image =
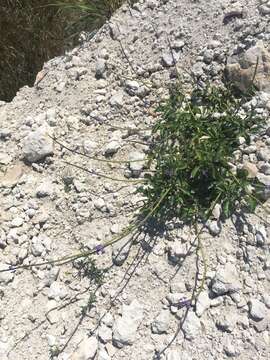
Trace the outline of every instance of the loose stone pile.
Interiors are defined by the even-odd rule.
[[[270,2],[247,0],[234,1],[141,0],[131,8],[124,5],[93,39],[61,57],[53,59],[44,65],[45,77],[32,88],[22,88],[12,102],[0,104],[0,270],[10,266],[33,264],[78,252],[79,248],[91,249],[118,234],[128,225],[141,199],[136,192],[136,183],[115,182],[112,178],[138,180],[144,176],[151,129],[156,120],[154,110],[158,101],[168,95],[168,85],[176,79],[175,62],[187,92],[191,89],[193,80],[202,85],[209,81],[219,84],[223,73],[241,89],[247,88],[253,78],[259,90],[250,102],[244,105],[246,112],[255,107],[257,114],[268,118],[270,109],[270,16]],[[264,209],[257,209],[258,215],[235,216],[221,224],[218,204],[202,237],[208,264],[205,286],[193,308],[188,302],[193,292],[196,270],[196,256],[193,250],[187,255],[195,234],[187,227],[171,223],[163,234],[140,234],[132,247],[126,238],[96,255],[98,268],[110,268],[106,275],[104,284],[95,291],[96,303],[83,318],[81,309],[87,305],[93,287],[86,278],[79,278],[77,269],[68,264],[60,267],[49,265],[0,273],[0,358],[16,360],[47,360],[51,357],[58,360],[162,359],[170,360],[205,359],[269,359],[270,337],[270,290],[269,215]],[[243,167],[265,186],[265,198],[269,199],[270,175],[270,121],[264,132],[251,138],[251,145],[239,138],[239,150],[234,154],[239,167]],[[104,160],[122,160],[127,163],[108,163]],[[199,263],[199,282],[202,278],[203,266]],[[87,158],[67,149],[68,147],[92,158]],[[61,146],[52,140],[54,136],[67,147]],[[64,351],[55,356],[58,348]],[[94,156],[105,161],[94,161]]]

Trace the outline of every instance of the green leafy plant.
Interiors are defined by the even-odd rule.
[[[160,116],[152,131],[153,143],[148,160],[155,170],[147,178],[147,185],[140,187],[140,191],[147,199],[141,213],[146,213],[149,206],[166,189],[170,189],[166,197],[154,215],[161,222],[176,217],[186,222],[206,221],[209,217],[209,212],[217,202],[222,202],[223,217],[229,217],[240,203],[251,210],[257,205],[250,193],[250,186],[258,197],[261,186],[257,180],[248,178],[248,172],[240,169],[233,170],[232,165],[235,161],[233,154],[239,145],[239,137],[243,137],[248,145],[251,135],[257,133],[263,125],[263,121],[255,115],[254,110],[246,114],[241,110],[241,104],[248,99],[248,95],[237,98],[231,89],[220,87],[208,87],[204,90],[196,89],[191,96],[185,96],[179,87],[171,89],[170,96],[168,100],[159,106],[157,110]]]

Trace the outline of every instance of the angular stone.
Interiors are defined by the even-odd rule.
[[[252,85],[252,81],[254,77],[254,84],[259,90],[270,91],[270,55],[269,51],[265,48],[263,42],[260,40],[252,47],[242,54],[238,56],[233,56],[228,59],[228,64],[226,68],[227,76],[229,81],[233,82],[241,91],[245,91]]]
[[[243,169],[247,171],[248,173],[247,177],[250,178],[255,178],[257,176],[258,172],[257,166],[254,164],[249,162],[245,162],[243,165]]]
[[[31,133],[24,139],[23,144],[22,150],[23,158],[27,161],[31,163],[36,162],[45,158],[46,156],[51,155],[54,153],[53,141],[48,135],[48,130],[44,127],[42,127]]]
[[[113,263],[118,266],[121,266],[124,262],[128,256],[130,250],[131,244],[131,242],[124,239],[122,240],[118,241],[117,242],[113,244],[112,259]]]
[[[177,263],[177,262],[185,257],[187,253],[187,249],[186,245],[176,241],[176,242],[173,243],[169,245],[169,260],[175,263]]]
[[[248,304],[249,306],[249,311],[251,318],[255,320],[256,321],[260,321],[265,318],[267,314],[267,310],[264,304],[260,301],[256,299],[251,299]]]
[[[169,311],[165,310],[162,310],[152,323],[151,325],[152,331],[154,334],[158,334],[167,333],[168,329],[169,329],[170,315]]]
[[[87,338],[89,337],[87,337],[80,343],[76,351],[72,354],[71,359],[72,360],[90,360],[94,359],[98,348],[98,342],[96,338],[94,337]]]
[[[108,155],[112,155],[116,153],[120,148],[120,145],[118,141],[114,140],[111,141],[106,145],[105,150],[105,154]]]
[[[4,272],[0,272],[0,284],[2,283],[7,284],[12,281],[14,277],[14,273],[10,271],[6,271]],[[3,270],[7,269],[8,267],[8,265],[4,264],[0,264],[0,271]]]
[[[7,187],[10,188],[15,186],[16,185],[23,174],[23,168],[22,163],[17,163],[12,167],[7,169],[7,170],[4,174],[0,176],[0,189],[3,185],[3,187]]]
[[[231,264],[225,264],[227,265],[223,268],[218,270],[213,280],[212,281],[211,288],[214,293],[219,296],[222,295],[233,293],[238,291],[241,289],[241,285],[239,281],[239,277],[237,273],[236,268]]]
[[[209,308],[210,308],[211,302],[210,297],[209,299],[208,292],[206,291],[204,291],[199,294],[199,295],[196,302],[196,315],[199,317],[201,317],[205,311]]]
[[[189,340],[194,340],[199,333],[200,333],[201,327],[200,319],[198,318],[194,312],[190,311],[189,311],[183,324],[183,326],[182,328],[186,339]]]
[[[132,345],[136,339],[137,329],[139,325],[143,318],[143,308],[141,304],[135,299],[130,305],[123,305],[122,317],[117,319],[114,324],[113,329],[113,344],[119,348],[121,348],[126,345]]]
[[[106,69],[106,61],[103,59],[98,59],[96,63],[95,75],[97,79],[98,79],[104,76]]]
[[[129,166],[133,176],[138,177],[142,171],[144,166],[144,161],[145,156],[143,153],[136,151],[132,152],[131,152],[129,156],[129,162],[130,160]]]

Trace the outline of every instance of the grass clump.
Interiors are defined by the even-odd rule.
[[[124,0],[64,0],[60,1],[56,0],[2,0],[0,4],[0,51],[1,55],[0,62],[0,100],[11,101],[21,87],[25,85],[33,86],[37,73],[42,69],[44,62],[56,56],[61,55],[68,49],[72,48],[78,44],[79,36],[82,31],[93,33],[101,27],[111,16],[117,8],[121,6]]]
[[[248,145],[251,135],[257,133],[263,125],[263,121],[255,115],[254,111],[245,114],[241,108],[242,103],[248,100],[248,94],[238,99],[230,88],[218,87],[208,87],[203,90],[196,89],[189,98],[178,88],[171,89],[169,99],[158,107],[159,119],[153,128],[152,135],[154,144],[150,152],[150,162],[154,167],[154,173],[148,176],[147,185],[139,188],[147,200],[142,210],[143,214],[147,213],[150,205],[156,201],[164,191],[169,191],[154,216],[161,222],[175,217],[190,223],[198,220],[205,221],[209,218],[211,210],[217,202],[222,203],[223,217],[228,217],[235,211],[236,205],[240,203],[253,211],[257,203],[255,195],[260,193],[260,185],[257,180],[249,178],[246,171],[231,165],[234,161],[233,153],[239,146],[239,137],[243,137]],[[254,193],[250,195],[251,185]]]

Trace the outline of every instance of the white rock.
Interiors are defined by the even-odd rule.
[[[31,163],[36,162],[45,158],[45,157],[54,153],[53,141],[48,135],[48,130],[44,127],[42,127],[29,134],[23,141],[22,153],[25,160]]]
[[[0,272],[0,284],[2,283],[7,284],[12,281],[14,277],[14,273],[10,271],[5,271],[7,272]],[[8,265],[6,264],[0,264],[0,271],[3,270],[7,269],[8,267]]]
[[[127,80],[125,84],[125,89],[128,94],[132,96],[136,95],[136,96],[140,97],[144,97],[148,92],[149,94],[149,90],[147,87],[140,85],[137,81],[131,80]]]
[[[31,248],[32,253],[34,256],[38,256],[42,255],[42,254],[45,249],[45,247],[43,246],[41,237],[37,237],[35,235],[32,239]]]
[[[120,148],[120,143],[118,141],[114,140],[112,141],[111,141],[106,145],[105,150],[105,154],[108,155],[112,155],[116,153]]]
[[[49,125],[51,126],[55,126],[57,125],[56,118],[56,109],[54,108],[50,108],[52,109],[47,110],[46,115],[46,119]]]
[[[48,334],[47,337],[48,344],[51,348],[52,347],[56,345],[56,337],[52,335]]]
[[[113,244],[112,259],[112,260],[115,265],[121,266],[127,258],[131,247],[132,242],[125,239],[118,241]]]
[[[205,311],[209,308],[210,308],[211,302],[210,297],[209,299],[208,292],[206,291],[202,291],[199,295],[196,302],[196,313],[198,317],[201,317]]]
[[[235,348],[231,342],[230,339],[227,339],[225,344],[224,347],[224,351],[227,356],[232,357],[236,357],[240,354],[238,349]]]
[[[217,273],[212,281],[211,287],[213,292],[217,295],[223,295],[228,294],[239,291],[241,289],[241,285],[239,281],[239,276],[238,276],[236,268],[231,264],[226,264],[224,268],[218,269]]]
[[[269,310],[270,308],[270,294],[265,293],[263,296],[263,299],[264,303]]]
[[[171,293],[167,295],[166,298],[169,301],[170,305],[174,305],[174,306],[178,305],[181,299],[185,298],[185,295],[182,293]]]
[[[96,63],[95,75],[97,79],[104,77],[104,76],[106,69],[106,61],[103,59],[98,59]]]
[[[182,244],[181,242],[177,241],[172,243],[171,243],[168,248],[169,254],[169,260],[176,263],[177,262],[185,257],[187,253],[187,248],[186,244]]]
[[[105,202],[102,198],[99,198],[95,199],[93,203],[95,208],[99,210],[105,210],[105,206],[106,206]]]
[[[49,196],[53,193],[53,184],[49,181],[45,181],[39,185],[36,189],[36,197],[40,198],[44,197]]]
[[[24,221],[21,217],[17,217],[13,219],[11,223],[11,227],[19,227],[23,225]]]
[[[66,297],[67,295],[67,291],[63,284],[59,282],[56,281],[52,283],[48,291],[48,293],[47,295],[49,299],[53,299],[57,300],[57,301]]]
[[[116,106],[117,107],[122,107],[123,105],[123,92],[121,91],[117,92],[116,94],[112,95],[109,101],[109,104],[114,107]]]
[[[99,349],[97,356],[97,360],[111,360],[111,357],[110,356],[104,348],[100,348],[102,349]]]
[[[129,158],[130,163],[129,164],[130,169],[132,172],[133,176],[137,177],[138,176],[139,176],[143,169],[144,165],[144,161],[145,156],[143,153],[136,151],[130,153]]]
[[[170,319],[170,315],[169,311],[166,310],[162,310],[152,323],[151,325],[152,331],[154,334],[158,334],[167,333],[167,332],[169,328]]]
[[[208,225],[208,227],[210,234],[214,236],[218,235],[221,231],[221,225],[219,221],[210,221]]]
[[[249,306],[249,311],[250,315],[255,321],[259,321],[265,318],[267,314],[267,310],[264,304],[260,301],[256,299],[251,299],[248,304]]]
[[[90,360],[94,359],[97,352],[98,346],[98,342],[96,338],[94,337],[87,338],[89,337],[87,337],[80,343],[76,351],[72,354],[71,359],[72,360]]]
[[[12,159],[13,158],[6,153],[0,152],[0,164],[7,165],[10,163],[11,163]]]
[[[194,312],[190,311],[189,311],[187,315],[182,328],[186,339],[190,340],[194,340],[199,333],[200,333],[201,327],[200,319],[198,318]]]
[[[180,55],[175,51],[164,53],[162,57],[162,64],[166,67],[170,67],[175,65],[179,59]]]
[[[106,325],[102,324],[99,328],[98,331],[98,335],[100,339],[103,343],[106,343],[112,340],[112,330],[108,327]]]
[[[236,314],[232,312],[233,313],[227,312],[227,313],[225,312],[220,315],[219,315],[217,320],[216,323],[217,328],[223,331],[224,332],[229,332],[229,333],[233,332],[234,328],[235,328],[237,319]]]
[[[182,356],[182,352],[178,351],[180,350],[173,349],[172,351],[170,348],[166,354],[166,360],[184,360]]]
[[[121,348],[126,345],[132,345],[136,339],[137,329],[139,325],[143,318],[143,307],[136,299],[129,305],[123,305],[122,317],[117,319],[114,324],[113,329],[113,344],[118,347]]]
[[[107,312],[102,318],[101,321],[102,323],[109,327],[112,327],[113,325],[113,317],[111,313]]]

